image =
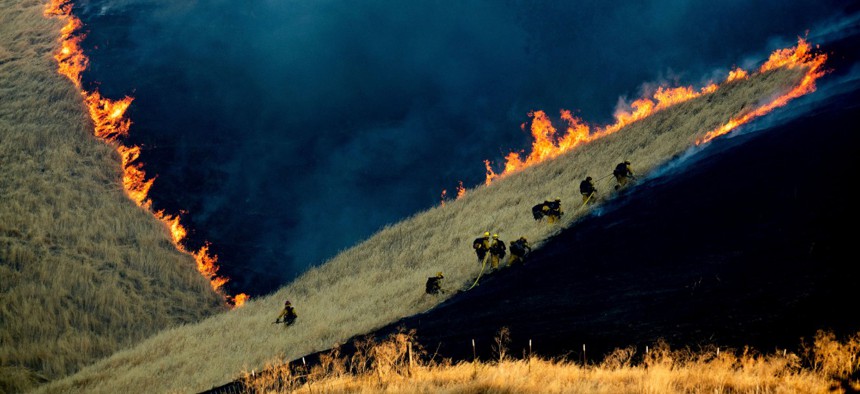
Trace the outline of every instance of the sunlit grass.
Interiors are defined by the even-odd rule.
[[[497,359],[490,361],[464,362],[434,361],[425,351],[411,349],[406,345],[414,339],[409,334],[397,333],[379,343],[363,347],[357,355],[341,357],[336,350],[323,357],[324,362],[311,368],[274,362],[265,374],[247,373],[242,378],[245,386],[258,393],[568,393],[808,393],[860,389],[860,333],[838,342],[832,333],[819,332],[812,345],[799,354],[784,352],[761,354],[748,349],[738,350],[709,347],[695,351],[688,349],[671,349],[664,343],[659,343],[641,354],[632,348],[617,349],[600,363],[584,365],[560,359],[547,359],[535,356],[514,360],[497,351]]]
[[[218,297],[196,271],[193,259],[176,252],[164,227],[123,196],[117,158],[111,148],[95,140],[80,96],[69,82],[56,72],[57,65],[53,57],[59,30],[58,22],[42,17],[43,1],[0,0],[0,392],[17,392],[49,379],[61,377],[165,328],[195,321],[222,310]]]

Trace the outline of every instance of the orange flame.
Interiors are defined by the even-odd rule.
[[[748,79],[749,75],[748,72],[738,67],[731,71],[730,71],[728,76],[726,80],[727,83],[732,82],[737,80],[741,80]]]
[[[506,176],[549,159],[554,158],[580,145],[613,133],[634,122],[642,119],[660,110],[705,94],[711,93],[717,89],[717,85],[710,84],[697,91],[690,86],[672,88],[660,87],[654,92],[651,98],[642,98],[632,101],[629,110],[618,110],[615,114],[616,123],[592,131],[590,127],[580,119],[572,115],[571,110],[560,110],[561,119],[568,124],[564,135],[558,136],[557,131],[544,111],[533,111],[528,114],[532,119],[530,130],[534,140],[530,154],[523,159],[517,152],[510,152],[505,159],[504,170],[499,175],[494,172],[489,161],[485,161],[487,172],[486,184],[490,184],[494,179]],[[525,123],[521,126],[525,130]]]
[[[88,92],[82,91],[92,119],[95,127],[94,133],[98,137],[111,142],[115,141],[120,137],[128,136],[128,131],[131,125],[131,121],[124,116],[127,109],[133,100],[133,98],[128,96],[119,100],[104,99],[98,91]]]
[[[218,275],[217,256],[210,254],[208,242],[197,251],[189,251],[182,245],[188,232],[180,222],[179,216],[167,214],[163,211],[152,212],[148,193],[155,179],[147,177],[142,163],[136,161],[140,158],[140,146],[126,146],[120,142],[118,138],[127,136],[132,122],[124,115],[134,98],[127,96],[119,100],[113,100],[102,97],[98,91],[88,91],[82,88],[81,76],[89,64],[89,58],[84,54],[81,43],[85,36],[80,31],[83,25],[79,18],[71,14],[72,3],[66,0],[51,0],[45,7],[44,13],[45,17],[56,17],[66,23],[60,32],[60,48],[54,56],[58,63],[58,72],[68,78],[80,91],[94,125],[94,135],[102,140],[115,146],[120,156],[123,173],[123,185],[126,195],[139,206],[148,210],[168,228],[175,246],[180,251],[194,257],[199,272],[208,279],[213,290],[224,296],[226,301],[236,307],[243,305],[249,298],[244,292],[233,297],[223,293],[222,286],[229,280]]]
[[[720,86],[712,82],[697,91],[690,86],[670,88],[661,86],[649,97],[644,97],[633,101],[627,109],[618,109],[614,115],[615,123],[592,129],[580,119],[573,116],[569,110],[561,110],[561,119],[568,124],[564,135],[560,137],[545,112],[538,110],[527,114],[532,119],[530,129],[534,141],[530,153],[524,159],[519,153],[511,152],[505,158],[505,163],[501,173],[496,173],[488,160],[484,161],[486,172],[485,184],[489,185],[495,180],[560,155],[578,146],[613,133],[632,123],[648,117],[656,112],[703,95],[714,93]],[[777,50],[770,57],[759,69],[759,73],[783,67],[808,67],[807,75],[799,85],[788,93],[757,109],[738,118],[733,119],[719,128],[708,133],[699,143],[708,141],[733,129],[739,125],[785,104],[792,99],[815,90],[814,80],[823,75],[821,68],[826,59],[826,55],[811,55],[809,43],[800,38],[797,47]],[[725,83],[748,78],[749,74],[741,68],[736,68],[729,73]],[[520,126],[525,130],[526,124]]]
[[[151,204],[148,200],[148,192],[154,182],[154,178],[147,180],[145,171],[142,168],[142,163],[133,163],[140,156],[140,147],[136,146],[128,147],[118,144],[115,146],[121,157],[121,165],[123,169],[123,183],[124,189],[128,197],[134,201],[137,205],[148,208]]]
[[[493,181],[494,180],[500,176],[493,171],[490,160],[484,160],[485,167],[486,171],[486,176],[485,185],[490,185]]]
[[[741,125],[785,105],[790,101],[796,98],[815,91],[816,89],[815,81],[825,74],[823,66],[827,59],[827,54],[812,54],[810,45],[803,38],[799,38],[797,46],[774,51],[769,58],[759,69],[759,73],[764,73],[779,68],[806,68],[806,73],[800,83],[790,91],[751,111],[738,117],[730,119],[727,123],[707,133],[702,139],[698,140],[697,144],[704,143],[729,132]]]
[[[241,293],[233,297],[228,297],[228,300],[233,304],[235,308],[238,308],[244,305],[246,301],[250,298],[247,294]]]
[[[704,94],[709,94],[715,92],[719,87],[718,85],[714,83],[710,83],[701,89],[701,93]]]
[[[463,181],[458,181],[458,185],[456,189],[456,195],[455,199],[460,199],[466,194],[466,190],[463,184]],[[447,189],[443,189],[440,196],[441,202],[441,206],[445,206],[448,199]]]

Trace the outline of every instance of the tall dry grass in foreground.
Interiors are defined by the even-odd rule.
[[[176,252],[164,227],[123,195],[117,154],[92,136],[92,126],[79,94],[66,78],[57,74],[53,54],[61,25],[42,16],[44,1],[0,0],[0,392],[17,392],[44,381],[61,377],[165,328],[195,321],[222,310],[220,298],[197,272],[193,258]]]
[[[841,342],[831,333],[818,332],[812,345],[806,346],[800,354],[781,352],[762,354],[746,349],[741,351],[711,347],[693,351],[689,349],[672,350],[664,343],[658,343],[646,353],[638,353],[634,348],[616,349],[599,363],[585,365],[562,360],[550,360],[533,356],[514,361],[505,355],[504,335],[497,336],[496,360],[452,364],[446,360],[435,361],[425,352],[412,350],[407,346],[413,339],[410,334],[397,333],[379,343],[362,346],[360,352],[347,358],[339,355],[336,350],[322,357],[321,364],[308,369],[298,365],[279,365],[264,375],[246,374],[242,377],[248,392],[263,393],[565,393],[787,393],[843,392],[860,389],[860,332]]]
[[[610,173],[619,160],[629,159],[640,174],[646,174],[662,163],[690,148],[696,140],[735,116],[750,111],[760,103],[785,92],[800,81],[805,70],[780,69],[724,85],[716,92],[669,108],[631,125],[614,134],[580,147],[556,159],[470,191],[462,198],[417,214],[399,223],[386,227],[367,240],[341,253],[323,265],[310,270],[271,296],[253,300],[240,309],[216,316],[200,324],[167,330],[132,349],[124,350],[67,378],[44,387],[43,392],[146,392],[201,391],[234,379],[244,369],[259,369],[277,353],[288,359],[329,348],[355,335],[366,333],[402,318],[428,310],[471,282],[480,269],[470,245],[475,236],[487,230],[497,232],[506,242],[524,235],[539,247],[547,238],[569,226],[589,210],[578,207],[581,200],[577,185],[587,174],[599,178]],[[530,207],[550,197],[561,197],[566,213],[561,222],[553,226],[532,220]],[[285,299],[292,300],[300,316],[296,324],[285,330],[272,324]],[[425,279],[438,271],[445,272],[448,291],[444,297],[429,297],[422,292]],[[605,181],[597,185],[603,198],[610,197],[611,184]]]

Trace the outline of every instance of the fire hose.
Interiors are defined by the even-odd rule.
[[[486,263],[491,253],[487,253],[482,261],[482,264],[481,269],[473,284],[466,291],[470,290],[476,286],[485,269]]]
[[[585,200],[580,208],[585,207],[587,204],[591,199],[594,195],[595,193],[596,192],[592,191]]]

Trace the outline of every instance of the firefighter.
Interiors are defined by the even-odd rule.
[[[274,323],[275,324],[283,323],[285,326],[289,326],[293,324],[296,320],[297,316],[295,309],[291,304],[291,303],[288,299],[285,303],[284,308]]]
[[[443,292],[441,288],[441,282],[444,277],[442,272],[438,272],[435,277],[428,277],[425,287],[426,294],[438,294]]]
[[[473,242],[473,247],[475,250],[479,263],[483,263],[489,249],[490,245],[490,232],[485,232],[483,237],[476,238]]]
[[[618,190],[623,187],[628,183],[628,179],[635,179],[634,174],[630,166],[630,161],[624,161],[623,163],[619,163],[614,170],[613,173],[617,181],[617,185],[615,186],[615,190]]]
[[[531,248],[526,238],[521,236],[520,238],[510,243],[510,250],[511,256],[509,260],[509,266],[513,266],[515,265],[524,263],[526,256],[531,252]]]
[[[532,211],[534,219],[538,221],[542,220],[549,208],[543,203],[536,205],[532,207]]]
[[[582,195],[583,205],[584,205],[590,202],[594,203],[594,198],[593,198],[597,191],[596,187],[593,183],[593,178],[589,176],[580,183],[580,191]]]
[[[498,238],[498,234],[493,234],[492,239],[489,247],[491,267],[494,269],[498,268],[500,260],[506,255],[506,246],[504,242]]]
[[[552,224],[558,221],[563,214],[563,212],[561,208],[560,199],[557,198],[551,201],[545,201],[544,204],[546,208],[545,211],[545,215],[547,218],[548,223]]]

